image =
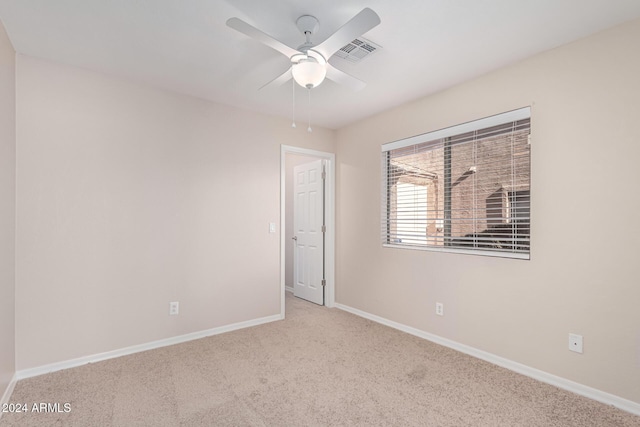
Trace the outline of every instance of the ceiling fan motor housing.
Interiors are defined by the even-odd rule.
[[[302,53],[298,55],[293,55],[290,59],[293,64],[298,64],[304,62],[316,62],[322,65],[326,64],[326,59],[318,52],[313,49],[314,45],[310,40],[311,36],[319,29],[319,21],[314,16],[308,15],[303,15],[297,19],[296,24],[299,29],[306,37],[306,42],[299,46],[297,50]]]

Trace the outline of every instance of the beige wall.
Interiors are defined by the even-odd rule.
[[[0,21],[0,400],[15,372],[15,325],[14,321],[15,283],[15,171],[16,164],[15,151],[16,140],[15,135],[15,53],[3,26]]]
[[[18,55],[17,82],[17,228],[16,359],[20,370],[280,313],[279,233],[269,234],[269,222],[279,224],[280,194],[280,143],[334,152],[335,132],[317,128],[309,135],[303,127],[292,131],[288,120],[268,117],[170,93],[75,68]],[[180,316],[168,316],[168,302],[180,301]]]
[[[640,56],[636,54],[640,37],[640,21],[635,21],[534,57],[443,92],[400,107],[352,125],[338,131],[337,302],[369,312],[640,403],[640,297],[638,251],[640,196],[639,140],[636,127],[640,111]],[[530,261],[383,248],[380,241],[380,144],[511,110],[532,104],[532,244]],[[584,335],[584,355],[568,351],[568,332]],[[435,316],[434,302],[444,302],[445,317]]]
[[[293,168],[298,165],[304,164],[318,159],[317,158],[298,154],[288,153],[285,156],[285,216],[286,220],[285,239],[284,243],[285,245],[285,286],[293,288],[294,283],[293,268],[294,245],[292,239],[294,235],[294,210],[293,181],[294,177],[293,172]]]

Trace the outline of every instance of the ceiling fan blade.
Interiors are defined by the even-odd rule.
[[[291,48],[258,29],[239,19],[234,17],[227,20],[226,25],[262,43],[283,54],[288,58],[300,53],[298,50]]]
[[[350,88],[355,91],[363,89],[366,85],[366,83],[342,71],[341,71],[329,64],[327,64],[327,72],[326,77],[331,80],[339,84]]]
[[[259,90],[261,90],[266,87],[279,86],[280,86],[288,81],[292,78],[292,71],[291,66],[289,69],[282,74],[271,81],[260,87]]]
[[[324,56],[327,60],[336,52],[344,46],[381,23],[380,17],[374,11],[369,8],[365,8],[323,42],[317,46],[312,48]]]

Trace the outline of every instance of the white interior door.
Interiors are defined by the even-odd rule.
[[[322,286],[324,270],[324,237],[323,233],[324,213],[323,160],[317,160],[312,162],[294,167],[294,238],[295,243],[294,258],[294,295],[320,305],[324,305],[324,287]]]

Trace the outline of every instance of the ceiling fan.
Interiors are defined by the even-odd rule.
[[[381,22],[379,16],[371,9],[365,8],[320,44],[314,45],[310,37],[319,29],[319,22],[314,16],[304,15],[298,18],[296,22],[297,27],[306,36],[306,41],[296,49],[290,47],[272,37],[242,20],[234,17],[227,20],[226,25],[278,51],[290,59],[292,65],[289,69],[262,87],[282,84],[292,78],[300,85],[308,89],[315,88],[323,82],[325,77],[335,82],[356,90],[362,89],[366,84],[362,81],[332,66],[328,61],[331,56],[344,46],[376,26]]]

